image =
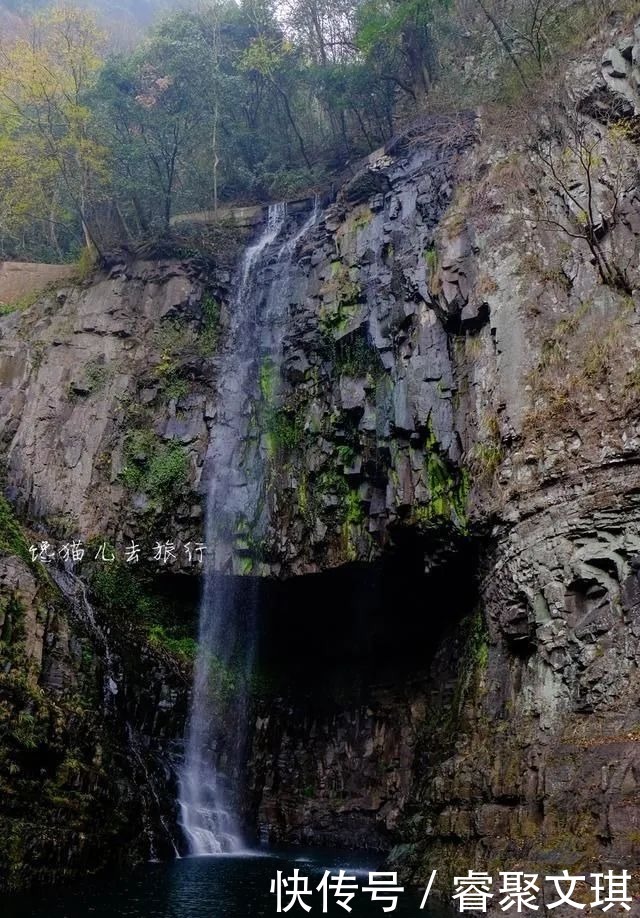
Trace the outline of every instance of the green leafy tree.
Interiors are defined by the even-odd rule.
[[[393,82],[414,100],[428,92],[436,76],[437,56],[433,31],[434,18],[448,5],[449,0],[365,0],[358,12],[357,45],[368,64],[378,73],[379,77]]]
[[[88,245],[94,241],[87,216],[90,206],[102,196],[106,173],[106,153],[95,137],[92,112],[86,101],[100,70],[103,36],[90,12],[61,6],[36,16],[31,22],[27,37],[0,44],[0,215],[4,234],[20,234],[28,224],[48,222],[52,245],[59,250],[56,227],[78,219]]]

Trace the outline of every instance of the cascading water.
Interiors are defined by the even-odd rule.
[[[230,308],[229,335],[219,376],[216,417],[211,430],[205,468],[207,473],[206,542],[209,550],[200,609],[199,650],[195,666],[184,761],[179,780],[180,823],[191,855],[212,855],[239,851],[244,847],[238,817],[238,777],[245,754],[248,692],[254,656],[258,597],[257,578],[233,577],[234,541],[240,533],[264,523],[264,474],[260,432],[255,425],[255,407],[260,398],[264,367],[273,375],[277,367],[288,313],[289,289],[297,244],[317,218],[317,201],[307,221],[289,236],[284,232],[288,222],[285,204],[271,205],[266,226],[258,240],[246,250],[239,272],[239,283]]]
[[[50,571],[52,578],[60,590],[69,600],[79,621],[83,623],[96,642],[100,649],[104,668],[103,685],[103,698],[105,711],[112,713],[115,699],[119,691],[118,684],[121,678],[121,674],[118,670],[107,633],[97,620],[95,612],[88,598],[85,584],[73,571],[71,564],[61,567],[51,567]]]
[[[131,761],[135,762],[144,779],[141,789],[147,803],[143,813],[144,829],[148,841],[150,861],[159,861],[156,849],[156,831],[150,814],[155,814],[165,838],[177,857],[180,857],[171,829],[164,815],[156,779],[147,762],[147,752],[137,729],[126,717],[125,710],[117,711],[116,702],[123,676],[120,660],[112,648],[108,629],[102,626],[88,597],[86,587],[82,579],[74,572],[72,563],[60,567],[50,566],[50,575],[62,593],[69,601],[77,619],[85,628],[99,649],[103,668],[103,709],[106,716],[122,723]]]

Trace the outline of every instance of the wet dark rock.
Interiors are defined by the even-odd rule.
[[[262,447],[268,488],[237,543],[236,570],[262,577],[263,590],[291,589],[274,608],[296,611],[287,629],[273,616],[264,639],[285,648],[266,648],[287,680],[255,697],[247,822],[273,841],[363,845],[386,851],[399,841],[398,860],[407,875],[423,882],[432,862],[466,870],[481,856],[485,864],[625,867],[638,859],[640,568],[640,423],[638,412],[640,189],[632,168],[614,222],[600,197],[595,240],[626,266],[629,293],[602,282],[587,246],[534,224],[531,195],[545,193],[545,207],[565,207],[515,140],[506,150],[467,118],[420,124],[354,175],[309,232],[290,268],[290,319],[282,338],[282,366],[260,366],[261,402],[246,414],[246,454],[234,456],[234,496],[247,506],[248,466]],[[210,428],[232,423],[233,378],[220,399],[215,378],[228,320],[229,268],[209,276],[183,261],[148,262],[117,258],[111,272],[69,292],[54,310],[45,302],[0,322],[0,439],[6,455],[8,489],[20,512],[46,531],[71,525],[122,543],[150,520],[180,541],[200,540],[203,498],[211,473]],[[614,183],[608,126],[638,114],[638,41],[620,36],[600,65],[600,51],[572,64],[566,80],[576,104],[604,145],[598,196]],[[51,628],[35,612],[33,574],[13,559],[0,575],[3,591],[17,583],[28,608],[28,641],[52,696],[80,685],[83,637],[59,611]],[[156,654],[135,648],[127,656],[122,699],[146,743],[179,738],[182,691]],[[144,473],[150,456],[162,465],[168,447],[184,450],[180,487],[162,504]],[[112,767],[126,794],[117,818],[131,808],[137,833],[142,822],[128,761]],[[85,790],[113,799],[114,783],[91,766]],[[30,850],[52,853],[49,821],[39,840],[20,824]],[[392,558],[394,587],[376,595],[380,567]],[[67,845],[72,863],[85,863],[79,833]],[[631,164],[638,158],[633,134],[620,141]],[[206,335],[204,303],[221,307]],[[278,271],[271,265],[263,280],[278,283]],[[91,733],[91,755],[103,748]],[[129,838],[119,821],[113,837]]]

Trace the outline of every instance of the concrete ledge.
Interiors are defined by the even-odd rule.
[[[38,293],[52,283],[67,281],[72,277],[76,269],[73,264],[63,265],[6,261],[0,263],[0,304],[12,304],[27,296]]]
[[[240,207],[219,207],[216,215],[210,210],[175,215],[171,220],[171,225],[176,226],[188,224],[195,225],[209,225],[216,222],[216,216],[218,221],[232,219],[239,227],[250,228],[255,227],[266,219],[269,205],[252,205]],[[308,197],[286,202],[288,213],[295,214],[310,211],[314,204],[314,198]]]

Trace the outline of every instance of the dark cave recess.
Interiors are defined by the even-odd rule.
[[[238,615],[244,618],[242,633],[255,630],[251,617],[257,615],[254,669],[261,692],[286,694],[293,689],[319,707],[330,703],[336,687],[343,702],[345,691],[361,702],[370,686],[392,684],[426,674],[435,653],[473,610],[477,594],[474,546],[465,543],[437,564],[425,566],[425,547],[418,540],[408,539],[377,562],[348,564],[329,571],[282,580],[240,577]],[[186,620],[192,617],[195,637],[200,585],[196,578],[168,575],[158,579],[156,587],[180,608]]]

